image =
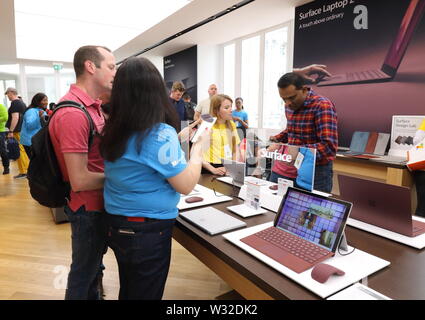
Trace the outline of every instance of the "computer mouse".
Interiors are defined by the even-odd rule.
[[[201,197],[194,196],[192,197],[186,198],[185,201],[187,203],[192,203],[199,202],[205,200]]]
[[[278,190],[278,185],[273,185],[268,188],[271,190]]]
[[[311,272],[311,277],[315,280],[321,283],[325,283],[329,278],[332,275],[342,276],[346,273],[345,272],[335,267],[328,264],[322,263],[320,263],[315,266],[314,267]]]

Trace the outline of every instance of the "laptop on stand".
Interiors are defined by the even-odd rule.
[[[223,160],[223,164],[226,169],[228,174],[232,179],[232,183],[236,186],[241,187],[244,185],[245,171],[245,162],[240,162],[232,160]]]
[[[425,0],[411,0],[400,26],[398,33],[389,50],[381,69],[374,69],[357,72],[353,72],[344,74],[336,74],[331,77],[318,80],[318,86],[326,86],[361,83],[391,81],[396,74],[417,26],[419,23],[425,11]]]
[[[341,241],[347,220],[351,210],[352,204],[348,202],[315,194],[304,190],[288,187],[288,190],[282,201],[272,227],[266,229],[241,239],[241,241],[287,267],[295,272],[300,273],[333,256],[338,248]]]
[[[425,223],[420,222],[412,219],[411,200],[411,192],[409,188],[377,182],[346,176],[338,175],[338,179],[340,192],[340,197],[345,200],[352,202],[354,206],[350,217],[357,220],[370,224],[410,237],[415,237],[425,233]]]

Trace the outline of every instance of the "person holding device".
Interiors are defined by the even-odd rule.
[[[243,102],[243,98],[240,97],[236,98],[235,103],[236,109],[232,111],[233,120],[236,124],[239,136],[242,141],[246,136],[246,128],[247,130],[249,126],[248,123],[248,115],[246,111],[244,111]]]
[[[148,299],[161,299],[168,274],[171,255],[171,239],[173,226],[178,213],[177,205],[180,199],[180,193],[188,195],[199,181],[202,164],[202,153],[208,149],[209,132],[205,131],[192,147],[190,161],[186,162],[176,129],[179,125],[178,113],[169,102],[164,81],[158,70],[148,59],[132,57],[126,60],[118,69],[114,80],[111,97],[111,112],[104,128],[104,134],[101,144],[101,152],[105,160],[105,173],[104,196],[108,234],[107,241],[110,248],[114,251],[119,267],[120,289],[119,300]],[[189,128],[180,133],[180,139],[189,136],[192,128]]]
[[[222,176],[226,174],[226,170],[222,163],[222,159],[235,160],[240,158],[238,145],[240,144],[240,139],[236,129],[236,125],[232,120],[232,105],[233,101],[229,96],[222,94],[217,94],[211,98],[210,112],[211,116],[216,117],[217,119],[211,130],[211,142],[209,150],[204,154],[203,173],[210,173]]]

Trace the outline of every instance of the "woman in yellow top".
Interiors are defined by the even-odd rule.
[[[203,171],[211,173],[215,175],[225,175],[226,171],[223,165],[223,160],[234,160],[238,159],[239,153],[239,147],[240,139],[237,132],[235,123],[232,120],[232,105],[233,101],[228,95],[218,94],[211,97],[210,110],[210,114],[217,119],[211,131],[211,142],[209,150],[204,153]]]

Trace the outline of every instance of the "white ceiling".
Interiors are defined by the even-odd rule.
[[[148,55],[166,56],[194,45],[211,45],[224,43],[288,21],[293,20],[295,11],[295,7],[313,1],[311,0],[256,0],[230,13],[177,38],[149,51]],[[241,0],[194,0],[189,4],[150,29],[141,34],[118,49],[114,52],[118,61],[124,59],[169,37],[205,19],[238,3]]]
[[[313,0],[255,0],[249,4],[209,23],[162,45],[150,51],[149,55],[165,56],[187,48],[195,44],[204,45],[220,44],[285,22],[293,19],[295,7]],[[114,51],[118,61],[124,59],[177,33],[236,4],[241,0],[193,0],[188,4],[162,21],[136,37]],[[0,43],[2,43],[2,50],[0,50],[0,63],[15,63],[21,60],[17,58],[16,46],[14,0],[0,0],[0,19],[2,26],[0,30]],[[77,19],[89,21],[91,16],[103,17],[102,8],[110,6],[112,2],[118,7],[120,1],[104,0],[104,4],[95,9],[82,5],[87,11]],[[63,37],[50,35],[42,33],[38,35],[29,33],[32,38],[36,38],[38,42],[34,49],[36,51],[38,45],[41,49],[49,43],[60,45],[57,41]],[[110,22],[113,24],[135,29],[135,12],[127,15],[130,21],[122,22]],[[35,7],[20,7],[20,14],[34,13],[40,15]],[[75,2],[65,0],[55,0],[55,3],[70,4]],[[93,22],[106,23],[102,18],[92,18]],[[18,37],[28,37],[23,30],[19,30]],[[60,24],[52,24],[51,28],[60,29]],[[31,0],[35,3],[52,0]],[[55,7],[60,16],[61,6]],[[98,39],[105,39],[104,36],[99,35]],[[37,57],[29,57],[25,59],[37,59]],[[65,33],[64,39],[69,31],[61,31]],[[151,3],[153,0],[142,0]]]

